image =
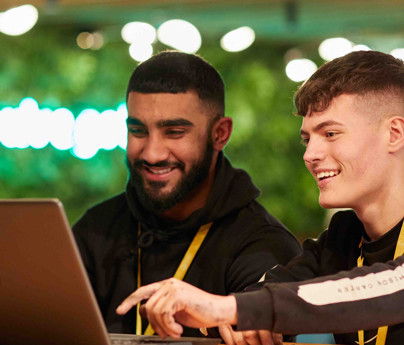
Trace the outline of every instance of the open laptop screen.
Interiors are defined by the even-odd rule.
[[[0,200],[0,345],[110,345],[111,343],[149,345],[217,345],[221,339],[198,338],[161,339],[157,336],[145,336],[108,334],[70,227],[61,202],[56,199],[24,199]]]

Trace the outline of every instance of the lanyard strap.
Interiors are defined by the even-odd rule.
[[[403,222],[397,242],[395,250],[394,259],[404,254],[404,220]],[[382,326],[378,328],[376,341],[376,345],[383,345],[385,344],[388,328],[388,326]],[[364,331],[359,329],[358,334],[358,345],[365,345],[364,336]],[[361,253],[357,260],[357,266],[362,268],[363,264],[364,258]],[[363,241],[363,236],[360,242],[359,247],[361,249]],[[373,340],[374,338],[370,339]]]
[[[212,222],[201,226],[198,231],[191,243],[181,262],[176,271],[173,277],[179,280],[183,279],[194,258],[212,225]],[[137,306],[136,331],[137,336],[142,334],[142,321],[140,315],[140,302]],[[137,288],[141,287],[141,250],[139,246],[138,251],[138,259],[137,282]],[[150,335],[154,334],[154,331],[150,324],[146,328],[144,335]],[[138,239],[141,232],[141,225],[139,221],[138,226]]]

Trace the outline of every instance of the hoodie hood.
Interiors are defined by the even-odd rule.
[[[260,192],[253,184],[249,175],[243,170],[233,168],[228,159],[220,151],[215,170],[215,178],[206,203],[204,207],[195,211],[186,219],[180,222],[167,222],[143,207],[137,196],[135,189],[128,181],[126,192],[126,196],[130,210],[133,216],[141,222],[143,226],[168,233],[175,233],[190,230],[194,230],[202,225],[223,217],[234,211],[244,207],[259,196]]]

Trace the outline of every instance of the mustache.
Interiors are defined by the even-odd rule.
[[[184,163],[179,161],[177,162],[171,162],[167,160],[162,161],[152,164],[148,162],[145,160],[134,160],[132,164],[131,164],[133,169],[139,168],[143,166],[150,167],[162,168],[163,167],[176,167],[182,170],[186,169],[185,168],[185,164]]]

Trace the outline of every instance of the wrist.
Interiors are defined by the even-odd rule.
[[[218,303],[219,307],[218,312],[219,312],[219,316],[218,323],[219,321],[221,326],[223,324],[232,325],[236,325],[237,323],[237,304],[235,296],[231,295],[227,296],[220,296],[220,302]]]

